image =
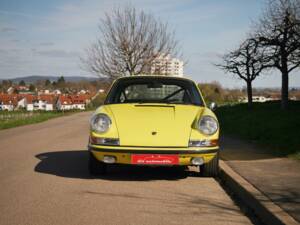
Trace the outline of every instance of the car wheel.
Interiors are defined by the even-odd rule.
[[[204,164],[200,166],[200,173],[202,176],[209,177],[216,177],[218,175],[219,171],[219,154],[217,153],[214,158],[207,163]]]
[[[89,173],[92,175],[101,175],[106,173],[106,164],[102,162],[97,160],[91,152],[89,152],[89,163],[88,161]]]

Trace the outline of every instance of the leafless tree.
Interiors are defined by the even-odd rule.
[[[252,104],[252,82],[262,71],[268,67],[268,65],[264,63],[264,51],[261,47],[260,49],[258,43],[254,38],[249,38],[240,45],[239,48],[229,53],[224,55],[222,58],[223,64],[218,64],[216,65],[227,73],[231,73],[237,76],[241,79],[245,81],[247,85],[248,104],[251,108]]]
[[[157,20],[154,16],[143,11],[138,11],[129,5],[128,7],[114,9],[111,13],[107,13],[104,19],[100,21],[99,29],[102,36],[86,50],[87,57],[83,59],[84,65],[88,70],[101,76],[106,76],[113,79],[120,76],[137,75],[142,74],[151,64],[156,57],[170,54],[174,56],[178,54],[178,43],[175,39],[174,31],[170,31],[168,24]]]
[[[286,109],[288,105],[289,81],[289,73],[300,66],[300,0],[268,0],[268,6],[258,24],[258,28],[256,32],[256,38],[260,43],[263,46],[268,48],[267,54],[265,54],[265,58],[273,67],[278,69],[281,73],[282,78],[281,101],[281,108]]]

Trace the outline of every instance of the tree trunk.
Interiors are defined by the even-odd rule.
[[[288,108],[288,99],[289,85],[289,81],[288,63],[287,65],[288,60],[286,56],[285,50],[282,54],[281,60],[282,68],[281,66],[282,80],[281,97],[281,107],[284,111],[285,110]]]
[[[247,89],[248,103],[248,107],[252,107],[252,81],[247,81]]]
[[[286,109],[288,108],[289,92],[289,75],[287,71],[286,69],[286,71],[282,71],[282,80],[281,97],[281,108],[285,110]]]

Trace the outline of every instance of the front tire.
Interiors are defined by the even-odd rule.
[[[207,163],[204,164],[200,166],[200,174],[205,177],[216,177],[218,175],[219,171],[219,153],[217,153],[214,158]]]
[[[106,173],[106,164],[102,162],[97,160],[91,151],[90,153],[89,151],[89,159],[88,163],[89,173],[92,175],[102,175]]]

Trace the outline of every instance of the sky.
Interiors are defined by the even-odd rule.
[[[225,53],[236,48],[246,36],[254,22],[260,15],[265,4],[264,0],[156,0],[83,0],[53,0],[49,1],[33,0],[0,0],[0,79],[6,79],[23,76],[37,75],[68,76],[96,76],[82,69],[80,57],[84,57],[85,51],[100,35],[98,28],[99,22],[105,13],[116,7],[120,7],[130,4],[137,8],[153,14],[156,18],[168,23],[170,27],[176,31],[176,36],[180,44],[184,59],[187,63],[184,68],[184,75],[198,82],[211,82],[216,81],[225,87],[238,88],[245,86],[244,82],[234,77],[230,74],[226,74],[213,64],[220,63],[220,56]],[[254,87],[281,87],[281,78],[279,73],[275,71],[257,78],[253,83]],[[290,86],[299,87],[300,83],[299,71],[290,75]]]

